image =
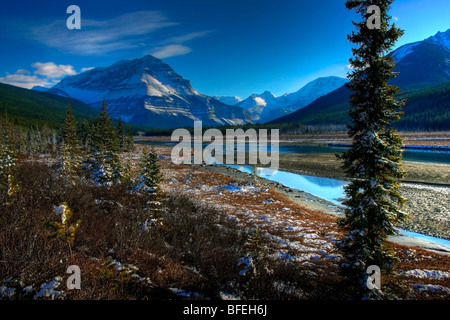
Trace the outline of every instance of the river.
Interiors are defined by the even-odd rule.
[[[318,197],[326,200],[337,205],[341,205],[345,197],[344,187],[348,184],[348,182],[339,180],[298,174],[282,171],[276,171],[266,168],[257,168],[257,176],[273,181],[278,182],[283,185],[290,188],[304,191]],[[422,234],[399,229],[399,234],[403,236],[414,238],[442,246],[450,249],[450,240],[443,239]],[[246,173],[252,173],[253,168],[251,166],[235,165],[225,165]]]

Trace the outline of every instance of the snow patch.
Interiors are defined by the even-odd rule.
[[[450,278],[450,273],[445,271],[435,270],[429,270],[423,269],[425,270],[418,269],[414,269],[412,270],[408,270],[404,272],[402,272],[399,274],[410,276],[417,277],[415,278],[428,279],[441,280],[445,279]]]

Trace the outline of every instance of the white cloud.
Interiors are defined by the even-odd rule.
[[[155,57],[160,59],[187,54],[193,51],[192,50],[192,49],[186,46],[178,44],[174,44],[172,45],[168,45],[163,47],[159,47],[154,50],[151,54]]]
[[[175,44],[179,44],[187,42],[195,39],[204,37],[213,32],[211,29],[210,31],[206,31],[196,32],[185,34],[183,35],[170,38],[162,42],[163,44],[170,43]]]
[[[32,64],[32,67],[36,69],[33,74],[35,74],[50,78],[58,78],[69,75],[73,75],[77,74],[72,65],[57,65],[53,62],[41,63],[42,62],[37,62]]]
[[[24,88],[30,89],[35,86],[50,87],[56,85],[62,77],[70,75],[76,75],[77,73],[74,69],[72,65],[57,65],[53,62],[48,62],[44,63],[40,62],[36,62],[31,65],[34,69],[33,74],[29,71],[25,69],[19,69],[13,74],[6,73],[5,77],[0,77],[0,82]]]
[[[6,74],[6,76],[0,78],[0,82],[24,88],[30,89],[35,86],[39,86],[46,87],[53,85],[54,84],[47,79],[43,79],[35,75],[31,75],[21,72],[22,69],[13,74]]]

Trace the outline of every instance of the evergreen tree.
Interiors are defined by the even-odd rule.
[[[118,143],[120,151],[123,152],[125,149],[125,138],[126,138],[124,129],[122,121],[123,120],[119,117],[118,123],[117,130]]]
[[[94,121],[89,122],[88,120],[84,119],[79,129],[79,136],[81,140],[81,145],[84,150],[87,150],[89,145],[89,140],[91,135],[91,131],[92,123]]]
[[[59,165],[60,169],[60,173],[64,176],[72,179],[78,173],[80,169],[82,159],[81,150],[77,133],[77,124],[72,112],[70,103],[67,108],[66,116],[64,124],[62,128],[62,137],[60,157]]]
[[[105,185],[109,185],[113,183],[119,183],[122,175],[122,166],[119,154],[119,147],[117,135],[117,132],[113,126],[111,118],[108,115],[105,101],[103,103],[102,110],[99,117],[95,121],[90,142],[90,170],[91,176],[98,184]]]
[[[128,125],[127,134],[125,137],[125,146],[124,144],[125,151],[127,151],[129,152],[133,150],[134,146],[134,141],[132,132],[130,127]]]
[[[149,219],[148,222],[150,225],[155,224],[161,225],[163,223],[162,218],[162,192],[160,188],[161,177],[157,154],[153,147],[149,152],[145,147],[141,159],[141,166],[140,175],[137,182],[138,182],[137,188],[140,193],[147,197],[148,199],[145,210]]]
[[[10,138],[11,134],[11,126],[8,120],[6,112],[0,124],[1,126],[2,135],[0,139],[0,190],[6,190],[8,195],[13,195],[18,189],[15,180],[15,170],[17,163],[17,156],[15,151],[14,146]]]
[[[341,272],[350,279],[360,295],[368,294],[366,286],[367,268],[371,265],[377,265],[384,273],[392,270],[395,259],[386,242],[387,237],[395,234],[395,225],[406,216],[400,209],[406,200],[399,194],[400,181],[404,174],[401,165],[402,154],[401,150],[402,140],[389,124],[401,118],[400,109],[406,101],[397,101],[394,97],[399,88],[387,84],[395,75],[393,71],[395,64],[391,57],[386,56],[396,41],[402,34],[401,30],[390,24],[390,17],[386,14],[394,0],[350,0],[345,3],[348,10],[354,9],[361,14],[363,22],[354,23],[357,31],[348,36],[349,40],[359,46],[352,49],[353,57],[349,61],[355,70],[349,75],[351,82],[346,86],[353,91],[350,102],[351,108],[349,112],[351,119],[347,132],[352,139],[352,147],[340,156],[343,161],[343,167],[351,181],[346,188],[347,195],[345,217],[339,221],[339,225],[346,233],[339,246],[345,260],[341,267]],[[371,4],[380,8],[380,28],[369,28],[366,21],[373,13],[367,13],[367,9]]]

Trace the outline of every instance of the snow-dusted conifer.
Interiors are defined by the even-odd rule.
[[[112,119],[107,115],[106,103],[104,102],[99,116],[95,121],[90,142],[90,173],[95,182],[101,185],[109,185],[120,182],[122,175],[122,166],[119,154],[119,145],[117,136],[117,132],[112,125]]]
[[[15,170],[17,163],[17,157],[16,153],[14,149],[14,145],[10,139],[11,131],[11,124],[9,123],[7,114],[6,113],[2,119],[1,123],[1,127],[2,135],[0,139],[0,190],[5,190],[9,195],[13,195],[18,189],[15,180]]]
[[[73,179],[75,175],[79,172],[81,164],[82,158],[80,144],[79,139],[77,133],[77,124],[75,118],[72,113],[71,105],[69,104],[67,108],[66,116],[64,124],[62,128],[62,137],[59,164],[58,162],[61,175],[69,179]]]
[[[141,167],[140,174],[137,180],[137,190],[148,199],[145,210],[149,218],[149,224],[156,224],[154,223],[162,224],[162,192],[160,188],[161,177],[159,164],[158,163],[158,157],[153,147],[149,152],[148,149],[144,148],[141,160]]]
[[[345,217],[338,223],[346,233],[339,246],[344,258],[341,268],[342,273],[354,282],[354,286],[362,295],[367,294],[366,279],[366,270],[371,265],[378,265],[384,273],[392,269],[395,259],[386,241],[388,236],[395,234],[395,225],[406,216],[400,209],[406,200],[399,194],[400,181],[404,174],[401,167],[402,151],[401,152],[402,139],[391,126],[392,122],[401,119],[400,109],[406,102],[396,100],[395,95],[398,91],[397,87],[388,85],[388,81],[397,75],[393,72],[395,65],[393,59],[386,55],[403,32],[394,25],[390,25],[390,18],[387,13],[393,0],[351,0],[346,2],[347,9],[356,11],[362,15],[362,21],[354,24],[357,30],[347,37],[359,47],[352,49],[353,57],[349,61],[354,69],[349,76],[351,81],[347,86],[352,92],[350,103],[351,122],[348,126],[348,134],[353,139],[351,148],[340,156],[343,161],[343,166],[351,182],[346,188],[347,195]],[[379,29],[367,27],[367,20],[373,14],[366,9],[371,5],[379,6],[381,12]]]

